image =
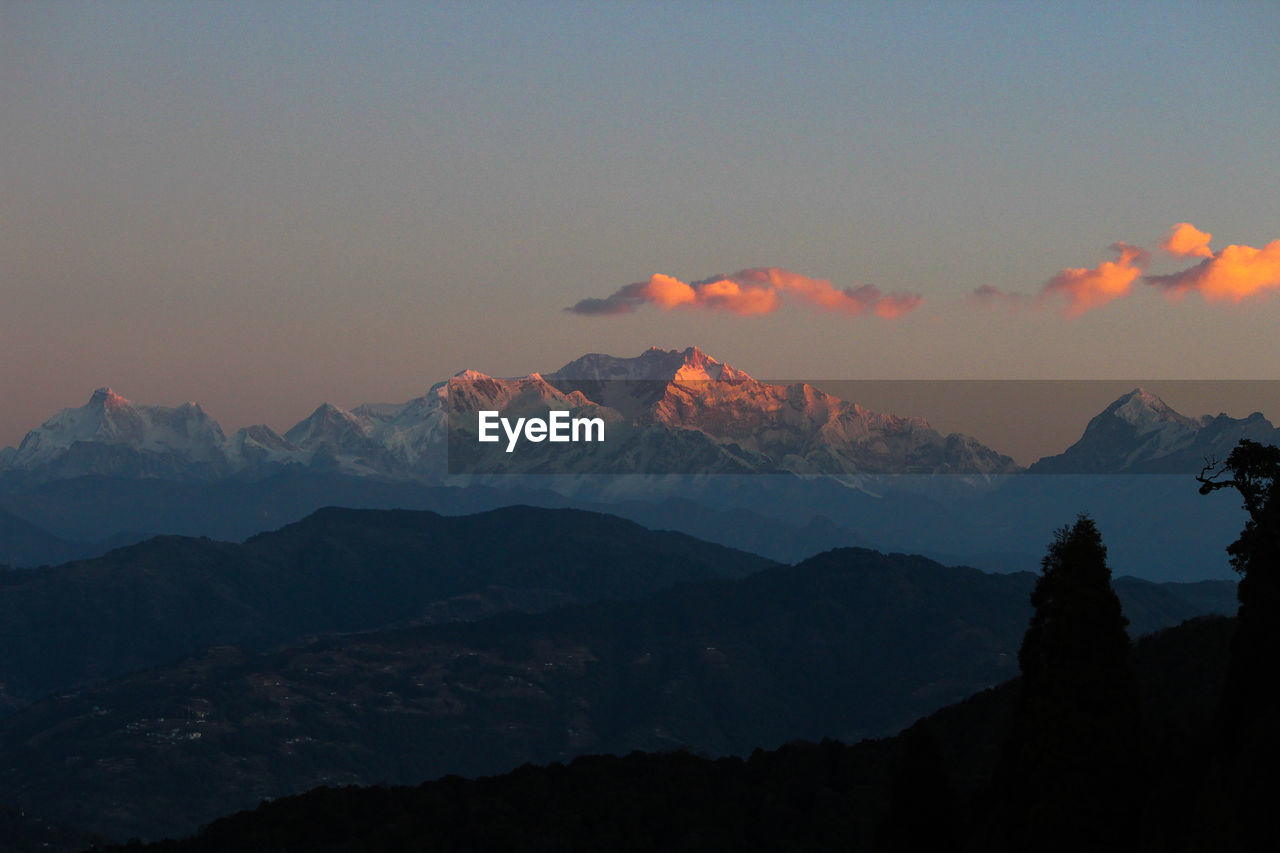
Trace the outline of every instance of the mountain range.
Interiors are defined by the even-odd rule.
[[[438,484],[452,474],[627,474],[771,473],[850,475],[921,473],[1011,474],[1022,471],[1010,458],[966,435],[937,433],[923,418],[873,412],[803,383],[769,385],[692,347],[682,351],[651,349],[631,359],[590,353],[551,373],[502,380],[469,370],[431,386],[426,394],[400,404],[364,404],[349,410],[327,403],[281,435],[265,425],[248,426],[229,435],[195,402],[171,408],[133,403],[106,387],[95,391],[84,407],[65,409],[26,435],[20,446],[0,451],[0,485],[11,488],[85,476],[190,481],[258,480],[287,469]],[[1195,473],[1207,457],[1221,459],[1241,437],[1272,444],[1280,440],[1280,431],[1258,412],[1240,420],[1223,414],[1191,418],[1177,412],[1140,387],[1116,400],[1090,421],[1081,438],[1063,453],[1041,459],[1026,469],[1033,474]],[[473,414],[483,408],[525,415],[557,409],[601,418],[610,425],[607,447],[535,445],[521,454],[490,453],[474,440]]]
[[[733,850],[848,851],[1002,849],[991,818],[991,784],[1014,720],[1020,686],[1015,679],[942,709],[894,737],[855,743],[794,741],[776,750],[756,749],[746,758],[696,756],[687,751],[588,756],[544,765],[525,765],[502,775],[473,779],[451,776],[413,786],[324,786],[216,820],[192,838],[108,849],[162,853],[220,853],[250,849],[300,853],[342,853],[354,849],[377,851],[540,850]],[[1132,655],[1143,711],[1144,740],[1152,745],[1145,762],[1146,782],[1125,803],[1143,824],[1142,850],[1206,850],[1204,775],[1212,757],[1210,732],[1228,661],[1234,619],[1196,619],[1138,641]],[[1246,849],[1268,850],[1270,837]]]
[[[769,560],[671,532],[651,531],[617,517],[568,509],[508,507],[474,515],[445,517],[428,511],[324,509],[305,519],[238,544],[189,537],[161,536],[96,558],[38,570],[0,572],[0,712],[46,694],[143,667],[153,666],[222,643],[260,650],[319,634],[484,617],[507,609],[534,611],[568,603],[641,597],[679,583],[744,576],[774,564]]]
[[[87,475],[203,481],[261,477],[287,466],[386,478],[437,481],[447,475],[449,426],[467,423],[466,414],[483,409],[525,412],[557,408],[600,416],[621,430],[622,439],[573,459],[551,463],[557,473],[894,473],[1009,473],[1019,470],[1012,460],[961,434],[940,435],[921,418],[875,413],[801,383],[783,386],[764,383],[691,347],[683,351],[650,350],[635,358],[587,355],[550,374],[500,380],[469,370],[432,386],[425,395],[401,404],[367,404],[348,410],[326,403],[282,435],[263,425],[242,428],[230,436],[194,402],[174,408],[134,404],[107,388],[96,390],[84,406],[60,411],[0,457],[0,470],[9,480],[27,484]],[[500,474],[547,470],[547,444],[540,455],[500,469]]]
[[[418,513],[330,510],[240,546],[170,537],[60,570],[12,573],[5,623],[16,628],[3,651],[4,677],[29,695],[43,689],[57,692],[0,718],[0,800],[115,837],[187,832],[221,813],[322,784],[415,782],[449,773],[480,774],[602,751],[685,749],[740,756],[796,738],[880,736],[1016,673],[1017,646],[1030,614],[1031,573],[995,575],[912,556],[842,548],[787,567],[676,535],[655,533],[604,515],[514,508],[455,519]],[[1157,584],[1122,577],[1114,582],[1136,634],[1231,607],[1231,583]],[[539,613],[549,601],[581,602]]]
[[[586,752],[673,748],[738,755],[796,738],[880,736],[1010,675],[1027,618],[1033,566],[1055,527],[1086,509],[1107,533],[1113,567],[1162,579],[1225,575],[1222,549],[1242,524],[1232,501],[1202,499],[1189,476],[1245,438],[1277,444],[1280,434],[1263,416],[1187,418],[1139,387],[1106,407],[1068,450],[1023,469],[970,437],[940,434],[924,420],[874,412],[804,384],[767,384],[692,348],[620,358],[593,353],[548,373],[503,380],[466,370],[405,404],[323,405],[282,435],[260,425],[228,434],[197,405],[143,406],[101,388],[84,407],[64,410],[0,455],[0,564],[62,563],[0,575],[0,802],[27,805],[57,820],[120,837],[188,831],[215,815],[320,784],[416,781],[445,773],[498,773],[525,761],[563,761]],[[512,464],[496,456],[456,456],[474,412],[488,408],[529,415],[561,408],[607,421],[612,443],[556,457],[545,443]],[[1160,584],[1122,577],[1113,582],[1135,635],[1202,614],[1234,611],[1233,583]],[[819,550],[853,544],[948,557],[948,564],[984,554],[1007,575],[860,548]],[[774,477],[665,477],[695,472],[784,474]],[[901,472],[962,473],[960,477],[878,477]],[[511,471],[567,477],[490,477]],[[661,531],[589,510],[606,509]],[[650,473],[639,479],[578,474]]]
[[[1239,436],[1276,443],[1277,431],[1263,416],[1186,418],[1141,388],[1124,395],[1091,420],[1080,439],[1063,453],[1042,459],[1023,472],[1004,457],[961,435],[942,436],[921,419],[879,414],[802,384],[764,384],[692,347],[682,351],[649,350],[632,359],[588,354],[551,373],[504,380],[466,371],[402,405],[361,405],[349,411],[326,404],[282,436],[264,426],[241,429],[229,436],[195,403],[170,409],[132,404],[111,392],[96,393],[86,406],[61,412],[0,457],[0,565],[29,566],[91,556],[162,533],[236,540],[298,520],[324,506],[423,509],[454,515],[519,503],[603,511],[791,563],[833,547],[854,545],[915,553],[1000,571],[1034,568],[1046,540],[1063,520],[1088,510],[1106,532],[1119,570],[1159,581],[1231,576],[1222,548],[1243,524],[1238,506],[1224,496],[1202,499],[1192,479],[1208,458],[1224,459]],[[478,445],[464,436],[482,406],[533,415],[554,406],[609,420],[609,448],[543,443],[468,458]],[[816,476],[812,472],[888,471],[967,471],[968,476],[906,477],[868,473]],[[682,476],[692,471],[781,474],[777,476]],[[484,476],[491,472],[558,473],[563,476]],[[477,475],[448,473],[452,463]]]

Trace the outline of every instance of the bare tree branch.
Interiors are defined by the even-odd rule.
[[[1236,485],[1235,477],[1229,480],[1217,480],[1230,469],[1226,467],[1219,468],[1219,463],[1216,456],[1204,456],[1205,465],[1195,479],[1201,484],[1200,494],[1207,494],[1214,490]]]

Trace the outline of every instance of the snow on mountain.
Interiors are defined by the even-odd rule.
[[[1280,445],[1280,428],[1276,427],[1259,412],[1254,412],[1242,419],[1232,418],[1224,414],[1211,417],[1207,415],[1203,416],[1203,425],[1200,432],[1200,443],[1211,449],[1209,455],[1216,457],[1219,461],[1223,460],[1242,438],[1265,444]]]
[[[445,474],[446,460],[444,450],[447,438],[447,382],[441,382],[431,387],[427,394],[402,404],[364,404],[355,408],[351,413],[369,425],[370,437],[382,445],[399,464],[402,469],[424,479],[438,479]]]
[[[1067,473],[1084,474],[1117,473],[1197,473],[1207,458],[1224,459],[1241,438],[1272,444],[1280,443],[1280,432],[1257,411],[1244,419],[1231,418],[1225,414],[1192,418],[1178,413],[1153,393],[1138,388],[1120,397],[1089,421],[1081,438],[1061,454],[1043,458],[1029,467],[1029,473],[1044,474]]]
[[[565,395],[549,385],[537,374],[515,379],[496,379],[476,371],[466,370],[445,381],[432,385],[427,394],[402,404],[366,404],[353,410],[368,426],[369,438],[385,450],[399,473],[421,479],[438,479],[447,475],[447,457],[450,417],[481,410],[502,410],[508,413],[538,411],[543,413],[552,408],[577,408],[588,403],[583,398]]]
[[[446,386],[449,410],[454,412],[485,410],[511,409],[517,412],[522,409],[561,408],[571,409],[594,404],[577,390],[563,391],[537,373],[515,379],[497,379],[475,371],[465,371],[452,378]]]
[[[325,401],[312,414],[287,431],[284,436],[286,440],[300,449],[311,451],[327,448],[335,450],[356,451],[368,446],[371,427],[367,419]]]
[[[1167,405],[1161,398],[1139,387],[1117,399],[1097,417],[1103,418],[1109,415],[1133,426],[1141,434],[1165,430],[1170,426],[1176,425],[1193,431],[1198,429],[1202,425],[1202,421],[1183,416]]]
[[[481,410],[500,410],[510,416],[545,413],[551,409],[585,410],[599,408],[577,392],[563,393],[537,374],[511,379],[497,379],[469,369],[431,387],[425,395],[400,404],[363,404],[349,411],[326,403],[283,436],[302,453],[298,460],[312,467],[359,475],[436,480],[446,476],[449,416],[459,417],[455,425],[465,422],[460,416]]]
[[[257,472],[277,466],[302,462],[302,453],[299,448],[267,426],[259,424],[239,429],[227,440],[225,450],[236,472]]]
[[[576,390],[598,404],[614,409],[628,418],[641,418],[664,397],[671,382],[696,383],[754,381],[746,374],[707,355],[696,347],[667,351],[653,347],[633,359],[597,353],[588,354],[547,375],[546,380],[565,392]]]
[[[745,374],[707,355],[696,347],[666,351],[652,347],[639,356],[631,358],[595,353],[585,355],[567,364],[559,370],[546,376],[547,380],[559,386],[562,382],[585,381],[672,381],[677,379],[692,380],[732,380],[739,377],[750,378]]]
[[[394,477],[407,476],[402,460],[385,442],[385,407],[366,406],[350,411],[326,402],[309,416],[286,432],[284,438],[302,452],[300,461],[316,469],[360,476],[376,475]]]
[[[28,433],[15,452],[9,455],[5,469],[57,479],[88,474],[207,479],[227,475],[233,467],[225,451],[226,438],[219,425],[194,402],[175,407],[137,405],[108,388],[98,388],[84,406],[65,409]]]
[[[89,401],[82,407],[65,409],[28,434],[18,449],[14,464],[25,467],[42,462],[78,442],[93,442],[105,444],[126,444],[141,449],[156,451],[172,451],[212,457],[225,437],[219,425],[195,403],[187,403],[175,408],[136,405],[106,387],[95,390]]]
[[[766,384],[691,347],[683,351],[650,350],[631,360],[598,354],[586,355],[547,377],[561,389],[575,389],[641,423],[656,423],[675,429],[697,430],[721,442],[735,444],[746,452],[764,455],[777,468],[798,473],[826,474],[936,472],[1010,473],[1019,469],[1013,461],[959,434],[943,437],[923,419],[875,413],[802,383],[779,385]]]
[[[259,476],[289,464],[355,475],[436,481],[447,475],[451,416],[458,435],[474,434],[470,413],[495,409],[508,417],[541,416],[550,410],[568,410],[576,416],[601,417],[608,425],[608,445],[540,445],[518,457],[508,454],[487,458],[485,472],[628,473],[790,472],[805,474],[936,472],[1003,473],[1018,470],[1012,461],[964,435],[941,436],[922,419],[875,413],[804,384],[768,385],[692,347],[682,350],[651,349],[631,359],[590,353],[549,374],[503,379],[468,370],[432,386],[425,395],[399,404],[366,404],[348,410],[326,402],[282,436],[262,425],[240,429],[229,438],[196,404],[173,408],[136,405],[103,388],[83,408],[66,410],[31,432],[16,451],[7,452],[5,469],[58,478],[93,473],[138,477],[216,478],[226,476]],[[454,445],[479,458],[494,447],[473,441]]]

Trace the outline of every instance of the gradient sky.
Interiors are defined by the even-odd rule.
[[[321,402],[404,401],[464,367],[504,376],[553,369],[588,350],[624,354],[693,344],[756,375],[826,378],[1280,378],[1280,292],[1215,303],[1194,292],[1174,302],[1140,279],[1129,296],[1072,317],[1058,303],[977,305],[969,294],[981,286],[1033,296],[1065,268],[1096,268],[1119,240],[1153,253],[1146,274],[1169,274],[1192,266],[1157,249],[1178,222],[1212,232],[1214,249],[1280,240],[1280,10],[1275,3],[454,3],[9,3],[0,6],[0,445],[17,443],[26,430],[105,384],[142,403],[198,401],[228,429],[263,421],[282,432]],[[687,283],[754,267],[778,267],[844,287],[919,294],[924,302],[899,318],[844,312],[789,294],[777,312],[751,316],[687,306],[604,316],[567,314],[566,307],[663,274]]]

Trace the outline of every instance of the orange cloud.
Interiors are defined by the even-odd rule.
[[[1178,257],[1200,257],[1213,258],[1213,253],[1209,246],[1212,234],[1201,231],[1190,223],[1182,222],[1173,227],[1170,234],[1159,246],[1167,252]]]
[[[702,308],[744,315],[773,313],[781,306],[780,294],[785,292],[825,310],[857,315],[870,312],[885,318],[898,317],[914,309],[924,300],[915,293],[884,293],[871,284],[837,289],[829,280],[811,278],[780,267],[745,269],[729,276],[719,276],[689,283],[661,274],[653,274],[649,280],[626,285],[608,297],[583,299],[565,310],[586,315],[606,315],[632,312],[644,304],[653,304],[665,310],[678,307]]]
[[[773,312],[780,306],[776,291],[764,286],[743,286],[738,282],[727,278],[697,283],[698,302],[708,308],[723,310],[742,315],[764,314]]]
[[[1275,240],[1261,249],[1242,245],[1230,245],[1217,254],[1212,254],[1195,266],[1175,274],[1147,277],[1148,282],[1160,288],[1168,297],[1179,298],[1192,291],[1198,291],[1206,301],[1217,302],[1227,301],[1238,303],[1245,299],[1280,287],[1280,240]]]
[[[654,274],[638,291],[645,299],[665,309],[669,309],[676,306],[696,302],[698,297],[694,289],[687,284],[672,277],[660,274]]]
[[[1149,253],[1139,247],[1117,242],[1110,247],[1120,254],[1119,260],[1112,262],[1104,262],[1094,268],[1072,268],[1064,269],[1047,282],[1038,297],[1039,301],[1059,296],[1066,297],[1068,315],[1077,316],[1128,294],[1134,282],[1141,276],[1142,268],[1150,259]]]
[[[1177,299],[1193,291],[1199,292],[1206,301],[1238,303],[1249,297],[1280,288],[1280,239],[1260,249],[1242,245],[1232,245],[1215,254],[1209,246],[1212,235],[1185,221],[1172,228],[1159,247],[1175,257],[1204,257],[1199,264],[1174,274],[1145,276],[1145,280],[1163,291],[1170,298]],[[1150,254],[1141,248],[1117,242],[1112,248],[1121,254],[1117,261],[1103,263],[1093,269],[1073,268],[1062,270],[1043,287],[1034,304],[1038,305],[1055,296],[1066,297],[1068,315],[1078,315],[1129,294],[1135,281],[1150,259]],[[982,306],[998,304],[1022,305],[1030,298],[1025,294],[1005,292],[988,284],[973,290],[971,301]]]

